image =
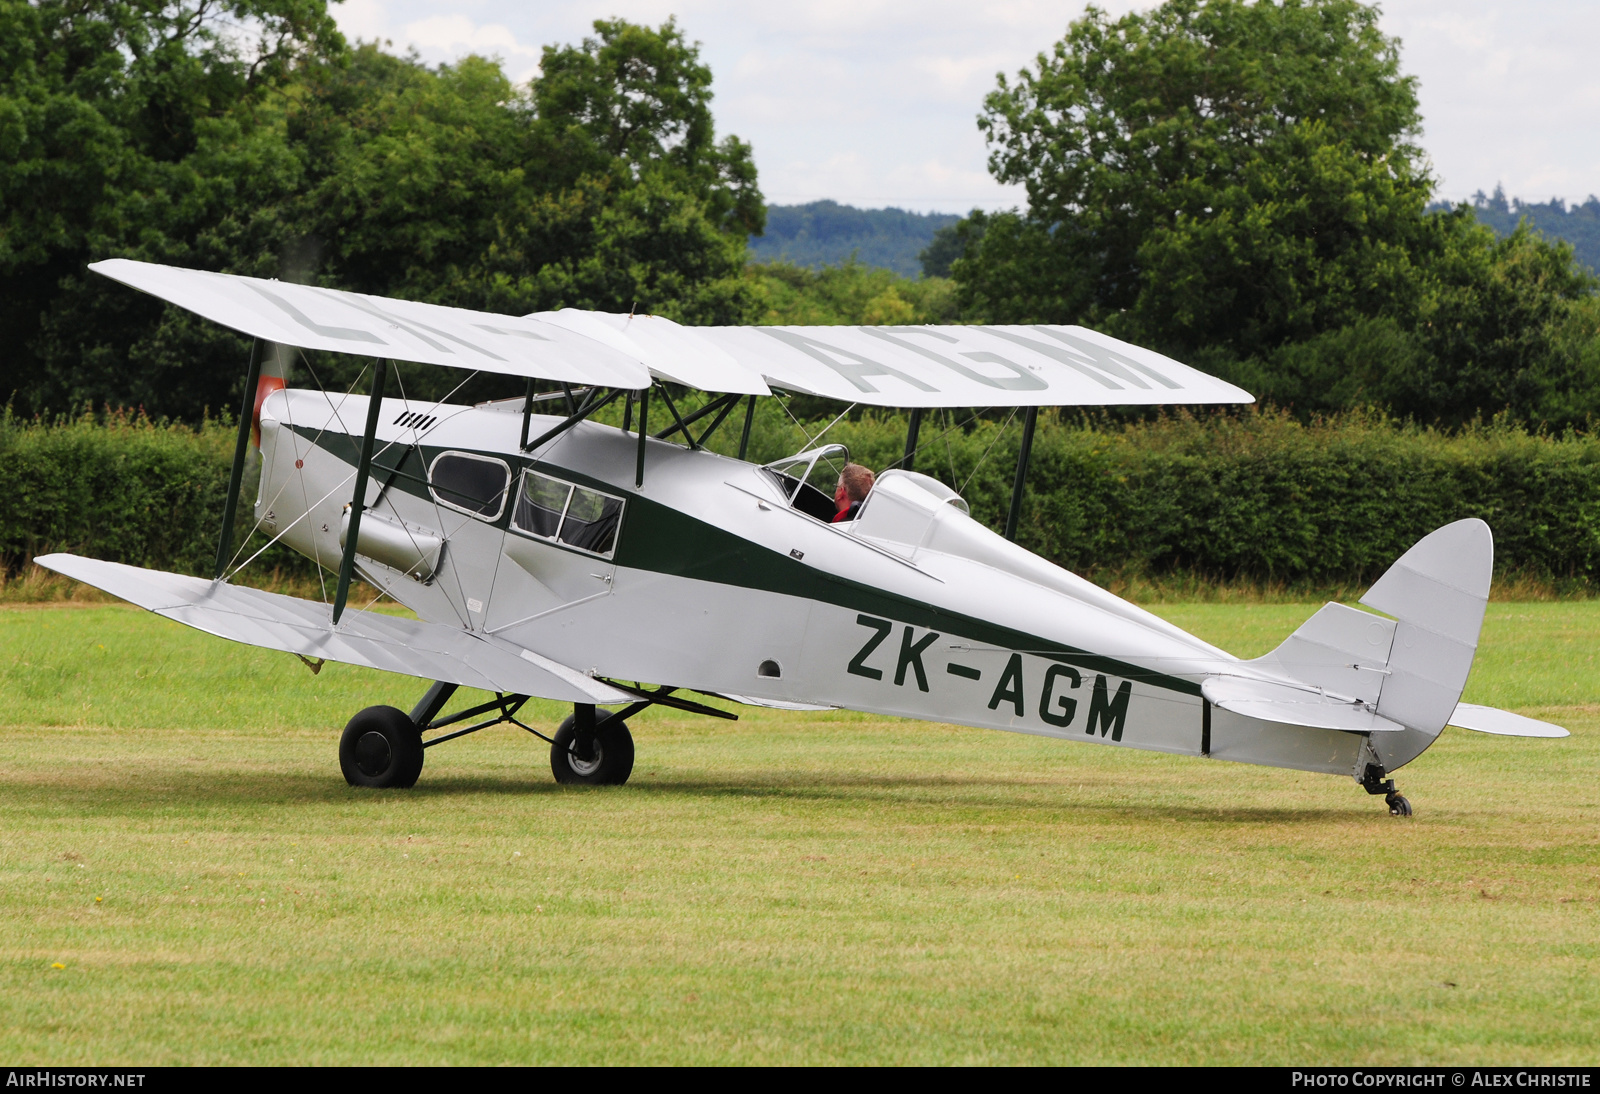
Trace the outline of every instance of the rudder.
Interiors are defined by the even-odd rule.
[[[1377,713],[1407,727],[1405,734],[1387,734],[1373,740],[1373,749],[1389,772],[1414,759],[1436,739],[1456,709],[1472,666],[1488,599],[1493,566],[1493,536],[1488,524],[1472,517],[1446,525],[1414,544],[1359,601],[1398,620],[1377,702]]]

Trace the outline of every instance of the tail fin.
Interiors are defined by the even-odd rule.
[[[1375,760],[1389,772],[1400,768],[1431,745],[1455,713],[1474,658],[1488,595],[1493,561],[1492,532],[1484,522],[1472,518],[1444,526],[1415,543],[1369,590],[1360,602],[1395,618],[1387,619],[1338,604],[1327,604],[1274,651],[1253,663],[1356,702],[1378,716],[1369,728],[1403,730],[1370,734],[1370,758],[1363,752],[1358,769]],[[1304,722],[1339,729],[1333,722]]]
[[[1360,602],[1394,617],[1398,622],[1378,700],[1378,713],[1427,736],[1429,743],[1444,728],[1458,704],[1474,659],[1489,592],[1493,563],[1493,538],[1489,527],[1482,520],[1466,519],[1442,527],[1415,544],[1369,590]]]

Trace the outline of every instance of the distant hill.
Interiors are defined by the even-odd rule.
[[[1600,273],[1600,199],[1591,194],[1586,203],[1569,205],[1557,198],[1545,203],[1532,203],[1513,198],[1508,201],[1502,187],[1497,186],[1493,194],[1486,196],[1481,190],[1473,196],[1473,206],[1479,220],[1503,236],[1514,230],[1520,219],[1526,218],[1532,227],[1550,238],[1565,240],[1573,245],[1577,259],[1595,272]],[[1434,208],[1446,207],[1444,202]]]
[[[923,267],[918,257],[939,229],[955,224],[961,217],[949,214],[919,214],[895,208],[860,209],[824,200],[802,205],[768,206],[766,234],[750,238],[750,258],[757,262],[784,260],[812,269],[838,265],[854,256],[861,264],[885,268],[908,277],[920,276]]]

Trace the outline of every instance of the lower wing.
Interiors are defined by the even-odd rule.
[[[574,669],[500,639],[454,627],[364,611],[346,611],[335,628],[329,605],[230,584],[64,554],[53,554],[34,559],[37,564],[103,590],[164,617],[217,636],[250,645],[485,690],[575,703],[626,702],[629,696]]]

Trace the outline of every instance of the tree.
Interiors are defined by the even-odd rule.
[[[710,74],[672,21],[657,30],[606,21],[579,47],[547,49],[545,74],[526,87],[514,87],[496,62],[474,57],[436,68],[365,45],[350,50],[328,27],[289,34],[288,16],[327,19],[319,0],[262,0],[225,9],[268,28],[257,56],[209,25],[220,10],[206,0],[185,0],[187,9],[126,5],[131,34],[156,35],[149,24],[187,12],[196,26],[166,46],[166,71],[187,73],[160,100],[189,102],[188,127],[140,121],[123,92],[65,95],[87,120],[88,135],[56,159],[88,178],[84,208],[67,208],[69,186],[50,218],[37,214],[0,240],[23,255],[2,271],[33,296],[0,315],[0,337],[14,350],[8,377],[24,412],[66,409],[87,402],[130,405],[189,419],[236,404],[247,346],[241,337],[83,271],[95,258],[123,256],[519,314],[564,306],[659,312],[689,322],[739,322],[755,307],[755,293],[741,275],[747,233],[760,230],[763,207],[748,146],[732,136],[717,142],[710,112]],[[64,4],[0,0],[0,12],[25,29],[32,57],[61,67],[76,47]],[[91,37],[102,68],[138,67],[147,53],[127,36]],[[30,189],[20,167],[1,179],[11,219]],[[444,394],[460,377],[429,374],[410,386],[414,394]],[[354,379],[350,362],[322,361],[318,376],[332,385]],[[7,59],[7,79],[30,80],[25,57]],[[51,224],[91,227],[53,240]],[[192,89],[208,80],[229,92],[206,96]]]
[[[321,0],[77,0],[0,0],[0,328],[7,360],[3,397],[17,391],[22,410],[64,409],[84,399],[200,409],[229,389],[207,375],[222,348],[238,360],[238,340],[224,331],[179,322],[158,333],[161,309],[122,290],[115,301],[83,266],[112,254],[214,268],[223,265],[255,272],[273,248],[272,212],[281,193],[293,186],[298,169],[259,113],[293,78],[296,66],[309,57],[336,54],[345,47]]]
[[[1547,367],[1555,330],[1592,285],[1566,251],[1525,234],[1498,246],[1465,207],[1431,215],[1426,206],[1434,184],[1415,140],[1420,128],[1414,79],[1400,75],[1398,42],[1379,31],[1377,9],[1351,0],[1169,0],[1156,8],[1115,19],[1092,7],[1051,51],[988,96],[980,123],[991,144],[990,169],[1000,181],[1026,186],[1028,210],[968,218],[963,227],[970,241],[952,267],[965,314],[994,321],[1084,322],[1212,369],[1304,413],[1375,401],[1420,417],[1454,421],[1507,408],[1534,417],[1537,406],[1577,405],[1548,386],[1583,369]]]
[[[1431,187],[1413,140],[1419,126],[1414,80],[1398,75],[1398,45],[1379,31],[1376,10],[1350,0],[1293,0],[1248,4],[1238,0],[1172,0],[1151,11],[1113,19],[1093,7],[1037,65],[989,95],[980,124],[992,144],[991,169],[1001,182],[1025,185],[1030,203],[1027,216],[997,232],[992,223],[980,254],[966,262],[962,280],[996,319],[1047,318],[1108,323],[1178,351],[1222,343],[1243,355],[1327,328],[1394,290],[1412,227]]]
[[[703,196],[711,222],[720,231],[760,235],[765,221],[765,207],[758,189],[750,146],[733,135],[717,143],[710,109],[712,73],[699,59],[698,46],[688,43],[672,18],[656,30],[617,20],[596,20],[597,37],[585,39],[580,47],[545,47],[540,75],[531,88],[538,116],[558,130],[566,146],[561,160],[573,177],[619,172],[673,178],[680,189]]]

